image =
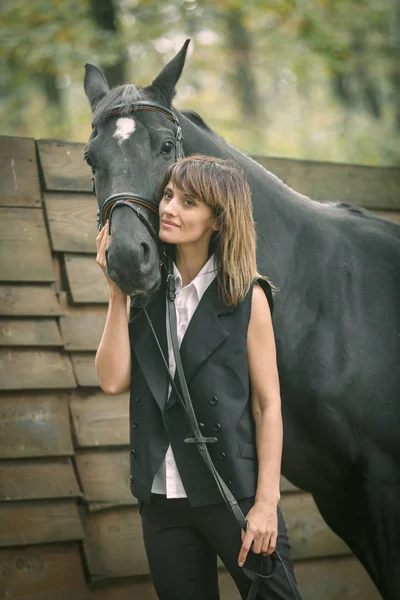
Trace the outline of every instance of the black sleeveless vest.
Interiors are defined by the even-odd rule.
[[[265,280],[255,278],[247,295],[237,308],[226,306],[219,297],[216,277],[205,291],[190,321],[180,347],[183,366],[196,416],[203,435],[217,437],[217,442],[208,445],[209,451],[218,471],[237,499],[255,495],[257,483],[257,458],[255,442],[255,426],[251,411],[246,339],[251,310],[252,291],[256,280],[261,285],[267,297],[272,313],[273,305],[271,288]],[[152,483],[170,442],[178,469],[191,507],[202,506],[223,501],[212,476],[202,459],[195,445],[183,442],[190,432],[184,411],[173,389],[167,403],[168,376],[155,340],[143,311],[132,303],[129,327],[131,351],[130,438],[130,482],[132,494],[141,501],[150,502]],[[168,363],[166,328],[166,290],[164,281],[148,304],[147,310]],[[179,386],[176,376],[175,383]]]

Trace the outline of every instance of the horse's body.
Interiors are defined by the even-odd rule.
[[[368,211],[340,203],[318,203],[298,193],[249,158],[240,153],[211,131],[196,114],[173,110],[182,127],[185,154],[200,153],[234,159],[242,165],[251,188],[258,239],[257,247],[258,267],[279,288],[275,300],[274,323],[280,377],[284,431],[283,473],[291,482],[312,494],[324,518],[336,533],[343,538],[365,566],[385,600],[398,600],[400,593],[400,304],[400,226],[376,217]],[[135,146],[129,146],[126,140],[116,142],[107,176],[97,182],[99,205],[110,193],[124,192],[129,185],[137,192],[154,197],[166,167],[174,158],[172,154],[161,161],[158,150],[171,136],[162,115],[127,113],[124,117],[134,120],[138,133]],[[128,208],[122,207],[114,211],[112,241],[109,248],[109,268],[117,282],[130,293],[148,293],[158,285],[158,251],[145,228]],[[184,62],[186,46],[147,89],[136,89],[138,98],[168,105]],[[99,74],[92,72],[96,85],[91,85],[91,73],[86,74],[85,89],[95,112],[99,102],[106,103],[112,92],[104,88],[99,100]],[[98,133],[109,146],[118,128],[115,117],[97,120]],[[135,289],[128,290],[128,278],[135,281]],[[169,100],[166,81],[170,81]],[[111,97],[109,109],[117,99]],[[153,142],[160,135],[166,137]]]

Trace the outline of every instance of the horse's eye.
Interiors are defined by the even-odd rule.
[[[172,150],[174,147],[174,145],[172,141],[166,141],[163,145],[161,149],[161,152],[164,154],[169,154]]]
[[[86,155],[85,153],[84,158],[87,163],[89,167],[93,169],[94,168],[94,164],[93,162],[87,154]]]

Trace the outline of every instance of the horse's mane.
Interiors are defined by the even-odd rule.
[[[196,112],[190,109],[183,109],[185,110],[181,110],[182,114],[183,114],[192,122],[208,132],[214,135],[217,135],[205,122],[200,115]]]

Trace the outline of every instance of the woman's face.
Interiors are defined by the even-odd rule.
[[[208,246],[212,233],[218,229],[214,221],[212,210],[209,206],[200,200],[178,189],[169,181],[166,187],[162,198],[159,205],[160,227],[159,236],[162,241],[173,244],[179,244],[203,242]]]

